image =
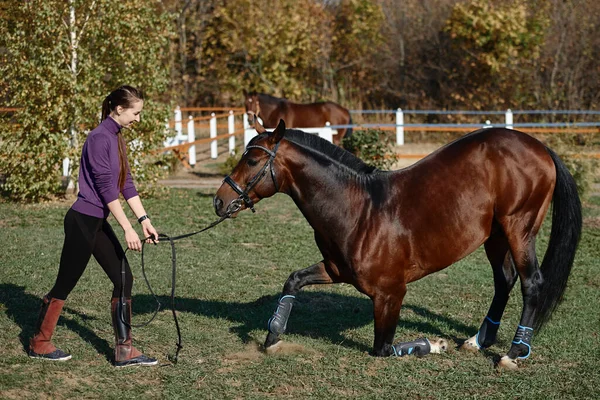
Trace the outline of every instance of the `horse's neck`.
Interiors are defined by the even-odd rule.
[[[310,166],[304,165],[298,168],[288,168],[293,183],[289,188],[288,193],[312,227],[326,236],[333,232],[340,233],[348,226],[348,220],[357,216],[357,201],[362,201],[355,196],[351,196],[351,185],[355,184],[350,177],[347,181],[338,179],[340,173],[335,171],[336,167],[332,165],[322,166],[317,162],[310,160],[305,160]]]
[[[259,117],[264,120],[270,120],[273,115],[278,114],[281,103],[281,101],[285,101],[284,99],[280,99],[268,97],[261,96],[259,99],[260,113]],[[274,121],[277,123],[280,121]]]

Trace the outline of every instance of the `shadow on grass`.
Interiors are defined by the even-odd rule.
[[[360,328],[373,323],[372,303],[369,299],[317,291],[298,293],[287,327],[287,333],[322,339],[361,351],[370,351],[371,347],[349,339],[343,333],[348,330]],[[272,315],[277,305],[279,295],[268,295],[249,302],[228,302],[176,297],[175,303],[177,312],[187,312],[211,318],[222,318],[233,322],[235,326],[230,328],[231,332],[237,334],[245,344],[253,340],[249,333],[255,330],[264,330],[265,338],[267,333],[267,322]],[[434,313],[423,307],[405,303],[403,310],[410,310],[420,317],[421,321],[406,321],[400,316],[399,326],[429,337],[434,336],[452,339],[455,343],[460,344],[460,339],[437,328],[436,323],[449,326],[451,330],[467,337],[475,333],[478,327],[466,325],[451,318]],[[135,295],[133,299],[134,303],[134,314],[150,314],[154,312],[156,303],[151,295]],[[168,296],[160,296],[161,309],[170,309],[171,301]],[[395,337],[396,342],[407,339],[400,337]]]
[[[18,325],[21,329],[19,339],[23,347],[24,352],[28,352],[29,340],[33,335],[38,316],[42,302],[41,298],[25,292],[24,287],[12,284],[0,284],[0,303],[4,305],[6,315]],[[58,325],[62,325],[74,332],[91,345],[110,362],[113,358],[113,350],[111,345],[105,340],[97,336],[90,328],[79,322],[65,316],[65,311],[70,314],[76,315],[85,321],[92,318],[69,307],[65,306],[62,314],[58,321]],[[111,312],[108,308],[106,312]]]
[[[344,331],[363,327],[373,323],[372,303],[369,299],[318,291],[311,291],[298,294],[288,325],[287,333],[322,339],[361,351],[370,351],[371,347],[359,342],[353,341],[343,334]],[[252,340],[250,333],[255,330],[264,330],[267,335],[267,322],[276,307],[280,295],[268,295],[249,302],[228,302],[176,297],[176,311],[187,312],[211,318],[222,318],[235,322],[230,331],[238,335],[242,341],[246,343]],[[0,301],[5,307],[7,316],[22,328],[19,337],[24,351],[27,351],[29,339],[33,335],[41,301],[38,297],[25,292],[24,287],[12,284],[0,284]],[[426,336],[434,336],[450,338],[457,343],[458,339],[439,329],[435,323],[449,326],[451,330],[467,337],[475,333],[478,327],[466,325],[451,318],[434,313],[423,307],[405,303],[402,308],[411,311],[420,317],[421,321],[406,321],[400,318],[399,326]],[[111,361],[113,356],[112,346],[105,340],[99,337],[87,326],[63,314],[58,323],[73,331]],[[134,320],[139,320],[140,314],[153,314],[156,304],[152,295],[134,295]],[[65,307],[64,311],[85,321],[91,318],[71,307]],[[171,303],[169,296],[159,296],[163,308],[169,308]],[[403,341],[398,336],[395,341]]]

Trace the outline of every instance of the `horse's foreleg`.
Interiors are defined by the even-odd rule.
[[[288,321],[296,294],[304,286],[316,284],[330,284],[334,282],[330,275],[326,270],[324,260],[309,267],[292,273],[287,280],[285,284],[276,310],[268,323],[269,332],[265,341],[264,347],[267,349],[275,344],[279,341],[279,335],[283,334],[286,330]]]
[[[495,343],[498,329],[511,291],[518,277],[506,237],[502,231],[498,231],[485,242],[485,248],[486,254],[492,266],[494,281],[494,296],[488,312],[481,325],[477,334],[466,341],[461,348],[464,350],[475,351],[486,348]]]
[[[374,336],[373,356],[384,357],[396,354],[393,347],[393,341],[403,299],[406,292],[406,286],[402,284],[402,287],[392,294],[388,293],[383,294],[377,293],[372,298],[374,305],[374,323],[375,327]]]

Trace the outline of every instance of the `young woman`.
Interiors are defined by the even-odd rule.
[[[108,215],[112,214],[123,230],[128,249],[141,251],[140,238],[122,209],[119,199],[119,194],[123,195],[141,225],[144,237],[158,238],[158,234],[145,211],[132,180],[126,156],[126,145],[121,131],[139,121],[143,105],[143,93],[132,86],[122,86],[108,95],[102,105],[102,120],[99,126],[90,132],[83,146],[79,174],[79,189],[78,198],[66,214],[64,221],[65,239],[57,278],[54,286],[44,298],[34,336],[30,342],[29,357],[60,361],[69,360],[72,356],[56,348],[50,341],[66,299],[77,283],[93,255],[113,283],[111,310],[116,342],[114,364],[118,367],[134,365],[156,365],[158,360],[146,356],[133,347],[131,333],[131,297],[133,277],[126,259],[125,270],[124,302],[120,302],[121,284],[121,261],[126,257],[118,239],[107,220]]]

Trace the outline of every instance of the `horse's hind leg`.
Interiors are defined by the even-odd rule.
[[[540,300],[540,296],[543,282],[542,276],[535,251],[535,236],[531,235],[523,244],[519,242],[523,239],[517,239],[518,243],[511,243],[511,247],[516,266],[521,280],[521,287],[523,298],[523,308],[521,319],[508,354],[501,359],[499,365],[501,367],[513,369],[517,367],[516,360],[528,358],[531,352],[530,344],[533,334],[533,327],[535,324],[535,311]]]
[[[283,334],[287,327],[287,322],[292,309],[295,296],[300,289],[305,286],[315,284],[330,284],[335,282],[326,270],[324,260],[309,267],[292,273],[287,280],[285,284],[276,310],[268,323],[268,328],[269,332],[264,344],[265,349],[267,349],[275,344],[279,341],[279,335]]]
[[[496,335],[511,291],[518,277],[509,247],[507,238],[499,227],[484,244],[487,257],[491,264],[493,270],[494,284],[494,296],[488,312],[481,325],[477,334],[466,341],[461,348],[464,350],[478,350],[486,348],[495,343],[496,339]]]

